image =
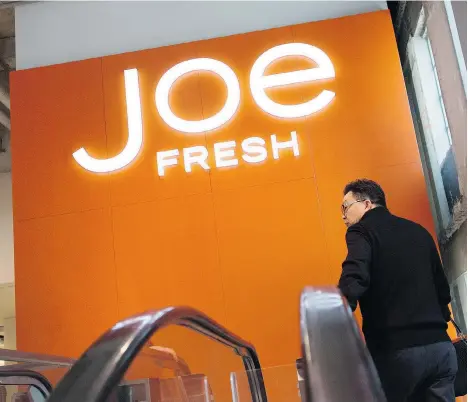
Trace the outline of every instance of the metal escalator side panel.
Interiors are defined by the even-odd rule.
[[[76,361],[75,359],[58,356],[49,355],[33,353],[23,352],[16,350],[4,349],[0,349],[0,360],[5,361],[19,363],[23,363],[32,365],[36,364],[41,366],[46,366],[50,368],[55,368],[62,367],[66,368],[72,366]],[[8,369],[9,365],[5,366],[1,366],[0,369]]]
[[[153,334],[159,330],[169,325],[177,325],[189,328],[231,348],[242,358],[251,384],[252,397],[254,402],[266,402],[266,394],[260,369],[260,364],[254,347],[250,344],[232,333],[199,311],[188,307],[171,307],[157,311],[150,311],[119,322],[102,336],[83,354],[58,385],[50,397],[48,402],[105,402],[114,389],[120,382],[131,363]]]
[[[385,398],[375,366],[360,335],[357,324],[347,303],[338,290],[334,288],[306,288],[302,294],[300,305],[300,322],[303,354],[305,361],[305,377],[307,393],[307,401],[312,402],[385,402]]]

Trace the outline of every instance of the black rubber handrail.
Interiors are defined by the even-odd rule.
[[[373,362],[361,336],[356,322],[346,301],[337,288],[308,288],[302,293],[300,307],[300,320],[303,357],[304,378],[306,386],[307,400],[317,402],[385,402],[385,398],[378,375]]]
[[[171,307],[157,311],[150,311],[119,322],[94,343],[80,358],[63,378],[53,392],[48,401],[53,402],[105,402],[114,389],[118,386],[130,364],[155,332],[170,325],[177,325],[189,328],[231,348],[242,358],[248,377],[253,402],[268,402],[260,364],[257,353],[252,345],[229,331],[204,314],[194,309],[187,307]]]
[[[52,390],[52,386],[48,380],[41,374],[31,370],[12,370],[8,371],[0,371],[0,385],[27,385],[32,386],[39,390],[44,397],[46,398],[51,394]]]

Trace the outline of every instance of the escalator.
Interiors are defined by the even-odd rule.
[[[261,366],[259,358],[253,345],[234,334],[204,314],[191,308],[179,307],[147,312],[119,322],[102,336],[71,366],[48,398],[48,402],[167,402],[218,402],[222,399],[210,388],[210,375],[193,374],[183,360],[163,350],[156,350],[159,359],[167,359],[175,375],[170,378],[146,378],[127,382],[125,375],[132,363],[154,335],[166,327],[175,326],[187,328],[232,351],[242,361],[243,371],[230,373],[231,394],[229,400],[236,402],[263,402],[272,401],[291,402],[296,399],[303,402],[359,402],[385,401],[378,376],[349,307],[337,290],[330,288],[308,288],[303,292],[300,302],[300,325],[302,348],[302,357],[292,366],[266,368]],[[292,370],[294,370],[297,389],[295,396],[283,396],[279,390],[291,377]]]
[[[46,401],[52,391],[53,387],[47,376],[46,372],[60,371],[65,372],[75,363],[75,360],[61,357],[20,352],[14,350],[0,349],[0,361],[3,363],[0,366],[0,402],[41,402]]]
[[[8,394],[6,386],[13,386],[17,388],[15,391],[21,391],[19,392],[15,392],[12,396],[11,400],[20,399],[33,400],[34,402],[44,401],[48,398],[52,391],[52,386],[45,376],[31,370],[12,370],[8,371],[0,371],[0,395],[4,394],[5,401]],[[35,397],[34,395],[39,395]]]
[[[300,322],[302,349],[305,371],[305,378],[306,400],[316,402],[347,402],[355,401],[366,402],[386,400],[373,362],[362,338],[357,324],[347,303],[337,289],[311,289],[304,290],[301,297],[300,308]]]

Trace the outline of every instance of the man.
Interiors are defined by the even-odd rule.
[[[368,348],[377,367],[388,402],[421,401],[455,401],[453,385],[457,370],[457,362],[455,350],[447,334],[447,323],[452,318],[448,305],[451,300],[449,288],[436,246],[430,234],[418,224],[392,215],[387,208],[385,195],[378,183],[364,179],[351,182],[345,187],[342,208],[342,218],[348,228],[346,238],[348,254],[343,266],[339,286],[354,312],[359,302],[363,318],[363,330]]]

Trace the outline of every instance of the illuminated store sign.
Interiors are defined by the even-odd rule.
[[[241,157],[246,163],[258,163],[267,159],[267,150],[265,146],[265,140],[259,137],[249,137],[242,141],[241,145],[243,153]],[[239,160],[235,154],[236,141],[214,143],[214,148],[215,164],[217,168],[233,166],[238,166]],[[207,161],[209,153],[207,148],[203,146],[196,146],[183,149],[183,161],[186,172],[192,172],[192,164],[197,164],[206,170],[211,169]],[[280,149],[291,148],[295,156],[299,156],[299,146],[296,132],[292,131],[290,141],[278,142],[275,135],[271,135],[271,145],[273,157],[278,160]],[[166,167],[173,166],[178,164],[179,150],[172,150],[157,152],[157,157],[158,175],[164,176]]]
[[[155,95],[156,108],[166,124],[177,131],[192,135],[218,129],[231,119],[239,108],[240,98],[240,86],[237,76],[229,66],[222,62],[211,58],[196,58],[177,64],[167,71],[161,78],[156,88]],[[335,74],[332,62],[323,51],[311,45],[299,43],[292,43],[274,47],[265,52],[255,61],[250,74],[250,88],[252,96],[258,106],[265,112],[275,117],[290,119],[308,116],[323,109],[333,100],[335,93],[325,89],[314,98],[306,102],[293,105],[283,105],[275,102],[266,94],[265,89],[270,88],[334,78]],[[221,110],[213,116],[200,120],[185,120],[175,115],[169,106],[169,94],[174,83],[184,75],[196,71],[208,71],[219,75],[223,80],[227,88],[227,98]],[[101,173],[116,171],[130,164],[140,152],[143,142],[143,130],[139,80],[137,69],[124,70],[128,133],[127,145],[118,155],[105,159],[94,159],[83,147],[72,155],[79,165],[92,172]],[[176,149],[158,152],[156,158],[159,176],[164,176],[166,168],[183,162],[186,171],[191,172],[193,164],[198,164],[204,169],[209,169],[207,148],[203,146],[194,146],[180,151]],[[279,59],[289,56],[303,56],[314,62],[318,67],[277,74],[264,75],[268,66]],[[240,156],[246,163],[257,163],[266,160],[268,153],[263,139],[259,137],[250,137],[242,141],[241,146],[243,152]],[[240,160],[235,154],[236,141],[214,143],[215,166],[220,167],[236,166]],[[292,149],[295,156],[300,155],[297,134],[293,130],[289,141],[278,142],[275,134],[271,135],[271,153],[275,159],[279,159],[279,150],[287,148]]]

